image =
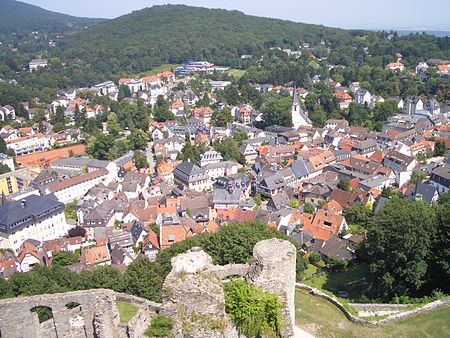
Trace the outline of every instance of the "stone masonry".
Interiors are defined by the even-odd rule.
[[[172,259],[172,270],[164,282],[164,289],[167,299],[164,306],[168,312],[176,313],[177,327],[177,337],[193,337],[206,338],[220,337],[231,338],[238,337],[236,330],[230,323],[225,312],[225,305],[222,279],[231,276],[242,276],[249,282],[263,290],[277,294],[284,305],[282,337],[292,337],[295,312],[294,298],[295,294],[296,250],[295,246],[287,241],[276,239],[260,241],[255,245],[253,254],[255,259],[255,264],[233,264],[222,266],[213,265],[211,257],[199,248],[195,248]]]
[[[211,257],[199,248],[194,248],[187,252],[172,258],[172,270],[166,279],[163,286],[166,298],[162,305],[141,298],[102,289],[79,291],[0,300],[0,337],[15,338],[92,338],[134,338],[143,337],[144,332],[150,324],[152,318],[158,313],[162,313],[175,319],[174,333],[176,337],[215,338],[215,337],[236,338],[240,336],[226,315],[223,285],[224,279],[230,276],[240,276],[263,290],[277,294],[285,306],[283,313],[283,337],[292,337],[295,311],[294,304],[296,256],[296,247],[289,242],[277,239],[260,241],[254,248],[255,264],[232,264],[224,266],[213,265]],[[115,305],[116,300],[132,302],[138,306],[138,313],[126,324],[120,324],[119,314]],[[47,307],[52,310],[53,318],[41,324],[34,310],[39,307]]]

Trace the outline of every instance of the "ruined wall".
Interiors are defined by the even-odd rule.
[[[223,285],[223,279],[232,276],[242,276],[249,282],[264,290],[277,294],[285,306],[283,313],[283,337],[292,337],[295,311],[294,306],[296,254],[296,248],[290,242],[275,239],[258,242],[254,249],[255,264],[232,264],[224,266],[217,266],[212,263],[212,258],[199,248],[194,248],[187,252],[172,258],[172,270],[166,279],[163,286],[166,296],[165,302],[161,305],[141,298],[102,289],[79,291],[0,300],[0,336],[10,338],[82,338],[86,337],[105,338],[134,338],[143,337],[144,332],[149,326],[152,318],[159,312],[176,319],[175,337],[216,338],[214,337],[239,338],[238,332],[225,313],[225,303]],[[116,300],[132,302],[139,307],[138,313],[126,324],[120,324],[119,314],[115,305]],[[37,307],[48,307],[52,310],[53,318],[40,324],[36,313],[31,310]],[[67,307],[73,302],[77,306]]]
[[[258,242],[255,246],[253,252],[256,261],[247,277],[249,282],[266,291],[278,294],[285,307],[283,314],[283,328],[282,337],[288,337],[293,336],[293,327],[295,324],[295,295],[296,273],[296,247],[291,243],[287,241],[279,239],[271,239]]]
[[[114,329],[118,323],[118,314],[115,305],[115,293],[110,290],[90,290],[88,291],[78,291],[59,294],[44,295],[22,298],[8,299],[0,301],[0,329],[2,337],[26,338],[55,336],[59,338],[72,337],[110,337],[115,338]],[[38,322],[37,314],[30,310],[37,307],[49,307],[53,314],[53,319],[42,324]],[[72,309],[68,309],[66,305],[76,303],[80,305]]]
[[[284,305],[283,316],[283,326],[282,337],[293,337],[293,326],[295,322],[295,305],[296,249],[294,245],[287,241],[277,239],[263,240],[256,244],[253,252],[255,260],[255,264],[233,264],[222,266],[216,266],[212,264],[212,258],[199,248],[194,248],[187,252],[172,258],[172,270],[164,282],[164,291],[167,297],[164,308],[171,312],[176,314],[177,324],[176,332],[178,337],[224,337],[229,338],[238,337],[236,330],[231,324],[225,312],[225,303],[222,279],[231,276],[242,276],[250,283],[266,291],[277,294]]]

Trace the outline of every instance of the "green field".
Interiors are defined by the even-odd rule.
[[[156,67],[148,71],[141,73],[137,75],[138,77],[149,76],[153,76],[165,71],[175,71],[175,68],[181,66],[178,64],[163,64],[163,65]]]
[[[297,326],[306,331],[319,338],[324,337],[361,337],[368,338],[393,337],[398,338],[405,337],[434,337],[438,338],[445,337],[450,337],[450,307],[446,307],[422,314],[403,319],[387,325],[378,327],[368,327],[350,322],[340,310],[336,306],[324,299],[310,295],[305,290],[296,290],[296,322]]]
[[[245,73],[247,71],[243,70],[235,69],[231,69],[228,71],[227,72],[229,76],[233,76],[238,79],[242,77]]]
[[[135,316],[138,311],[138,306],[130,302],[120,301],[116,301],[116,306],[119,312],[120,322],[122,324],[126,324]]]

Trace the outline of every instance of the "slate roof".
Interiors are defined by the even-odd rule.
[[[137,243],[137,242],[139,238],[142,233],[143,232],[147,233],[148,231],[140,222],[136,221],[134,221],[130,231],[131,233],[133,243]]]
[[[194,182],[203,179],[208,179],[209,176],[207,174],[204,170],[199,167],[198,166],[186,161],[184,161],[178,165],[175,169],[174,172],[174,176],[182,182],[188,183],[190,182]]]
[[[290,168],[297,179],[299,179],[306,176],[310,174],[312,169],[311,167],[306,160],[302,159],[299,159],[292,164]]]
[[[437,188],[433,185],[422,182],[419,182],[416,189],[415,195],[422,195],[423,201],[425,201],[430,204],[433,202],[433,198],[435,197],[438,192]]]
[[[269,190],[273,190],[286,186],[286,183],[284,177],[280,174],[282,173],[276,173],[276,174],[269,176],[265,178],[261,181],[260,185],[263,186],[267,187]]]
[[[274,211],[278,211],[288,206],[289,202],[290,202],[289,198],[285,192],[283,192],[271,197],[270,201],[268,203],[267,208],[272,210]]]
[[[19,231],[33,223],[39,222],[63,211],[64,209],[64,204],[55,199],[54,195],[48,196],[31,195],[24,198],[20,201],[15,201],[4,203],[0,206],[0,232],[10,234],[10,233]]]
[[[216,204],[239,204],[240,202],[241,189],[228,190],[226,189],[218,188],[214,188],[213,197],[213,203]]]

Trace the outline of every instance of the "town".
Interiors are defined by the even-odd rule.
[[[310,93],[307,89],[259,84],[252,85],[253,91],[286,96],[292,103],[289,114],[293,127],[271,125],[263,129],[256,127],[265,116],[249,104],[231,105],[218,102],[219,92],[224,93],[231,81],[200,80],[195,73],[206,72],[214,73],[218,67],[206,62],[191,62],[173,72],[169,71],[140,78],[122,78],[116,83],[109,81],[91,87],[59,92],[52,102],[21,102],[26,117],[19,117],[11,105],[0,107],[2,125],[0,132],[4,145],[0,161],[4,169],[0,179],[2,198],[0,217],[1,248],[11,250],[2,252],[1,277],[8,278],[12,273],[29,271],[37,264],[51,265],[52,257],[60,251],[79,252],[79,260],[70,267],[76,271],[100,265],[128,266],[140,254],[154,260],[157,252],[185,239],[205,232],[212,233],[229,223],[258,220],[294,239],[306,253],[316,253],[323,257],[349,261],[356,257],[354,246],[364,240],[364,234],[351,226],[353,208],[380,209],[388,198],[382,191],[395,191],[409,199],[435,203],[450,187],[450,161],[445,155],[450,145],[448,115],[450,108],[449,103],[413,96],[402,98],[376,96],[355,82],[346,87],[328,78],[322,80],[317,75],[313,83],[324,83],[334,91],[333,98],[341,109],[348,109],[351,104],[375,108],[379,103],[393,102],[398,111],[386,121],[380,132],[352,125],[344,119],[327,119],[323,128],[314,128],[303,103]],[[104,154],[94,158],[83,141],[89,136],[79,126],[77,119],[93,119],[104,114],[108,120],[101,125],[101,136],[113,135],[119,140],[130,140],[138,146],[113,160],[106,160]],[[120,130],[115,112],[107,105],[94,102],[103,96],[116,103],[119,98],[132,106],[141,105],[154,107],[167,103],[167,119],[159,117],[155,107],[152,113],[159,121],[150,122],[138,131]],[[31,60],[29,66],[30,72],[47,65],[47,60]],[[385,65],[391,71],[405,71],[399,54],[399,61]],[[426,76],[429,66],[422,61],[414,71],[419,76]],[[448,78],[449,61],[436,67],[437,71]],[[200,96],[195,93],[191,84],[204,87]],[[37,113],[43,115],[43,120],[30,125]],[[60,115],[64,125],[52,124]]]
[[[389,30],[345,29],[244,14],[226,2],[227,10],[175,5],[154,5],[110,20],[92,4],[92,17],[78,17],[52,12],[25,2],[2,0],[0,6],[3,17],[0,23],[0,313],[0,337],[227,337],[371,337],[448,336],[449,297],[450,173],[450,39],[443,31],[411,32]],[[404,6],[403,19],[415,5]]]

